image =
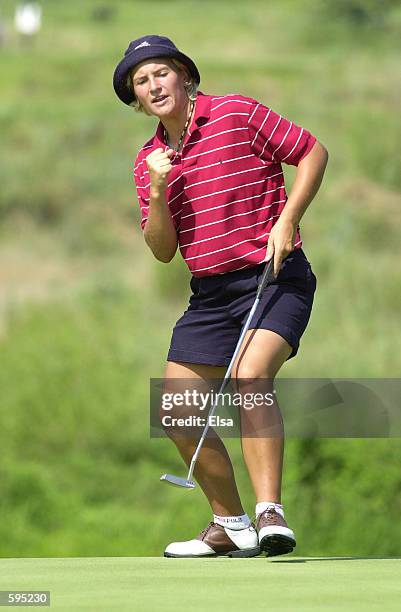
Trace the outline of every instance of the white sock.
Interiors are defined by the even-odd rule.
[[[284,519],[284,513],[283,506],[280,504],[273,502],[268,501],[264,501],[256,504],[256,508],[255,511],[256,516],[260,515],[263,512],[270,507],[274,507],[274,508],[278,514],[279,513]]]
[[[214,514],[213,519],[215,523],[227,528],[234,530],[241,530],[249,527],[251,522],[249,517],[247,514],[236,516],[219,516]]]

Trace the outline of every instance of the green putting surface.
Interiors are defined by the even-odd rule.
[[[294,557],[239,559],[218,558],[210,559],[171,559],[148,557],[125,557],[89,558],[32,558],[0,560],[0,590],[47,590],[51,592],[51,610],[79,610],[108,611],[135,610],[142,611],[215,610],[242,611],[246,608],[297,611],[326,610],[386,610],[399,610],[401,598],[401,558],[308,558]]]

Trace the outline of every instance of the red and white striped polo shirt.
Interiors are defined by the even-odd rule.
[[[171,171],[168,178],[167,200],[177,232],[180,251],[192,274],[197,277],[220,274],[256,265],[264,261],[270,231],[282,212],[287,199],[281,162],[296,166],[311,149],[316,139],[306,130],[296,125],[254,99],[235,94],[212,96],[198,92],[193,122],[185,137],[182,152],[173,158]],[[155,134],[141,149],[135,161],[134,176],[142,215],[141,226],[143,230],[148,216],[150,193],[150,180],[145,157],[156,148],[168,149],[163,137],[163,126],[160,121]],[[302,243],[298,226],[294,248],[300,248]]]

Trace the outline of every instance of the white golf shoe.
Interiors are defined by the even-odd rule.
[[[275,510],[274,506],[268,508],[257,517],[256,522],[256,528],[258,532],[258,538],[261,551],[266,552],[266,556],[275,556],[285,554],[292,552],[296,545],[294,532],[289,528],[284,518]]]
[[[260,548],[258,544],[258,537],[253,525],[241,530],[233,530],[222,526],[211,521],[208,526],[194,539],[182,542],[175,542],[168,545],[164,553],[164,557],[214,557],[218,556],[239,557],[253,557],[260,554]]]

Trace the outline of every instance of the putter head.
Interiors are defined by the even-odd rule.
[[[160,480],[172,485],[189,489],[194,489],[196,484],[192,481],[188,481],[187,479],[168,474],[165,474],[160,477]]]

